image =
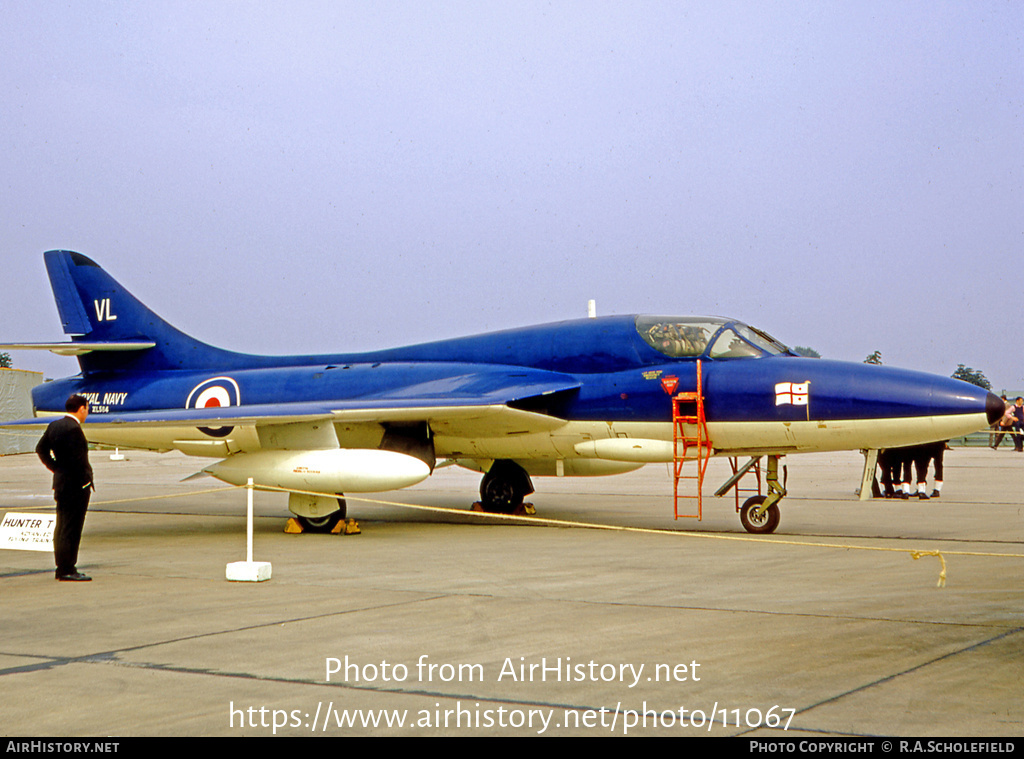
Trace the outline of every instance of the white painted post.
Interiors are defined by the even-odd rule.
[[[252,563],[253,559],[253,520],[254,516],[253,511],[253,478],[247,478],[247,541],[247,562]]]
[[[253,524],[254,516],[253,499],[254,483],[252,478],[248,478],[246,487],[247,491],[247,561],[229,563],[226,568],[226,580],[233,581],[259,582],[271,579],[271,564],[267,562],[254,562],[253,557]]]

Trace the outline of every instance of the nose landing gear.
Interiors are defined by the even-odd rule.
[[[770,534],[777,528],[780,520],[780,512],[777,505],[787,493],[786,488],[778,481],[779,455],[769,455],[766,478],[768,494],[754,496],[746,500],[740,509],[740,521],[746,531],[755,534]]]

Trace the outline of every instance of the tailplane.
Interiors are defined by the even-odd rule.
[[[76,252],[54,250],[43,254],[64,332],[72,336],[70,343],[42,346],[59,353],[76,355],[84,373],[107,371],[135,371],[221,367],[232,358],[241,358],[241,354],[236,354],[207,345],[181,332],[156,315],[91,259]]]

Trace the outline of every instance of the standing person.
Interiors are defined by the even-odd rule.
[[[1018,432],[1024,432],[1024,398],[1017,396],[1013,409],[1013,413],[1015,420],[1013,429]],[[1020,434],[1013,434],[1014,449],[1018,452],[1024,452],[1024,435]]]
[[[902,485],[899,489],[899,497],[905,500],[910,498],[913,479],[914,455],[914,450],[912,446],[908,446],[897,449],[897,466],[898,478]]]
[[[892,448],[887,450],[886,457],[887,465],[889,469],[889,478],[892,488],[892,495],[886,497],[898,498],[903,499],[909,497],[904,494],[903,480],[905,459],[905,450],[902,448]]]
[[[896,495],[893,484],[893,474],[895,454],[892,449],[881,449],[878,453],[878,457],[877,462],[882,472],[880,480],[881,486],[880,491],[882,496],[886,498],[894,498]]]
[[[929,456],[933,462],[934,474],[934,488],[931,497],[936,498],[940,497],[943,481],[943,469],[944,451],[947,449],[949,440],[934,443],[927,445],[930,451]]]
[[[1016,420],[1014,414],[1015,405],[1009,403],[1003,395],[1003,400],[1006,405],[1004,415],[992,426],[1000,431],[994,436],[994,440],[991,446],[994,451],[998,449],[1007,431],[1013,428]]]
[[[924,500],[929,498],[927,491],[927,476],[929,465],[933,457],[934,451],[934,444],[925,444],[913,447],[911,456],[917,476],[917,495],[919,499]],[[941,470],[937,476],[941,481]],[[939,444],[944,446],[944,442]]]
[[[71,395],[65,403],[67,414],[50,423],[36,447],[37,454],[43,463],[54,474],[52,483],[56,504],[56,523],[54,535],[55,575],[59,581],[90,581],[92,577],[79,573],[76,566],[81,536],[90,498],[90,492],[94,489],[92,469],[88,459],[88,445],[81,426],[88,414],[88,402],[82,395]]]

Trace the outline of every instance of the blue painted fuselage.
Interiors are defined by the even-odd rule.
[[[763,333],[734,320],[717,318],[619,316],[569,321],[366,353],[277,357],[240,354],[212,347],[185,335],[154,314],[89,258],[65,251],[49,251],[46,262],[64,328],[82,350],[80,375],[37,387],[32,396],[38,413],[59,413],[71,392],[86,395],[93,409],[86,430],[92,440],[145,447],[195,449],[188,441],[221,440],[225,446],[210,446],[210,456],[268,447],[267,427],[333,418],[341,446],[366,447],[368,424],[381,429],[424,424],[438,455],[480,460],[507,458],[517,460],[601,457],[579,444],[605,437],[670,442],[672,402],[662,383],[672,380],[679,391],[695,390],[700,360],[706,415],[715,452],[777,452],[894,446],[941,439],[984,427],[1002,403],[989,392],[958,380],[887,367],[798,357]],[[652,446],[641,460],[665,460],[664,447]],[[232,437],[235,426],[254,434]],[[126,431],[134,424],[145,430],[134,436]]]
[[[679,391],[696,389],[696,358],[668,358],[643,343],[630,316],[570,321],[369,353],[282,357],[245,355],[216,351],[188,368],[96,369],[85,374],[41,385],[34,391],[34,403],[39,411],[58,412],[70,393],[83,393],[91,400],[95,423],[101,414],[185,408],[189,393],[203,382],[220,375],[230,376],[239,386],[231,405],[266,405],[299,401],[402,405],[408,399],[415,404],[428,397],[442,406],[451,402],[482,403],[492,398],[570,421],[670,422],[672,414],[670,398],[660,383],[664,377],[677,376]],[[988,392],[951,378],[887,367],[780,355],[717,360],[701,357],[706,414],[709,422],[775,422],[919,419],[929,417],[985,413]],[[788,382],[809,385],[808,404],[779,403],[774,386]]]

